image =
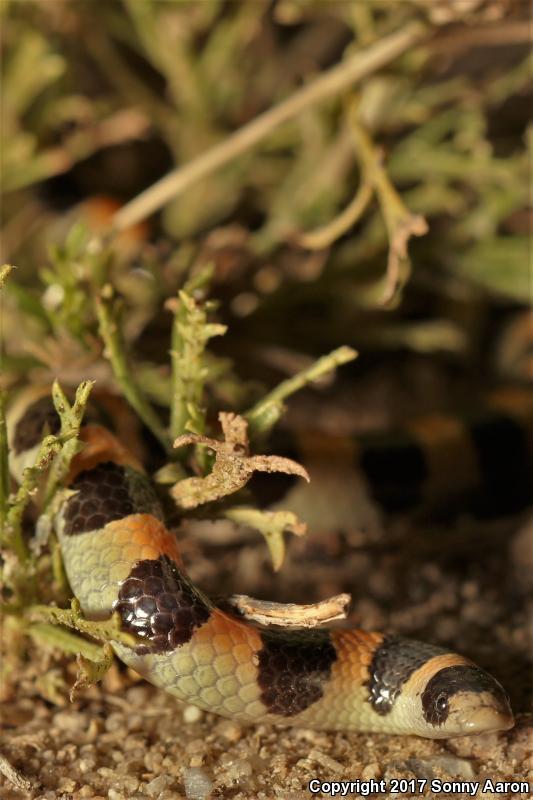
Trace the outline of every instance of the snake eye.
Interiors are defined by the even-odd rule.
[[[439,715],[443,715],[447,711],[448,707],[448,699],[446,693],[440,693],[435,701],[435,707]]]

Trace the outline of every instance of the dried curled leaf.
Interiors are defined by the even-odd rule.
[[[215,452],[215,462],[211,473],[204,477],[187,478],[175,484],[171,490],[171,494],[178,506],[187,510],[205,503],[214,501],[233,493],[244,487],[254,472],[281,472],[300,476],[309,482],[309,476],[305,468],[293,460],[279,456],[249,455],[248,424],[244,418],[232,413],[220,412],[219,417],[224,437],[223,442],[200,434],[190,433],[180,436],[174,441],[174,448],[190,444],[202,445],[208,447]]]
[[[398,289],[405,283],[410,271],[410,266],[408,256],[408,244],[411,237],[425,235],[429,229],[425,218],[420,215],[407,212],[405,215],[394,216],[392,213],[389,228],[389,249],[384,293],[382,301],[385,305],[392,300]]]

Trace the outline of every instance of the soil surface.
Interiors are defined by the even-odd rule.
[[[194,579],[212,593],[238,592],[285,601],[316,601],[339,591],[352,590],[353,612],[348,622],[368,628],[388,629],[445,644],[470,656],[500,679],[510,693],[517,720],[515,728],[505,733],[435,742],[414,737],[325,733],[299,729],[278,729],[262,725],[247,727],[188,707],[143,682],[116,664],[100,685],[81,692],[73,704],[68,703],[68,685],[74,681],[75,666],[62,657],[31,651],[31,663],[22,664],[5,684],[2,714],[3,738],[2,753],[33,787],[17,790],[5,778],[0,790],[1,800],[76,800],[84,798],[179,800],[183,798],[227,798],[233,800],[305,800],[313,796],[307,787],[313,778],[325,781],[385,779],[387,790],[376,797],[467,797],[466,791],[437,792],[431,781],[481,781],[477,797],[524,797],[528,794],[504,790],[482,794],[484,781],[533,781],[533,724],[527,658],[531,645],[527,628],[532,585],[533,525],[526,514],[494,522],[482,522],[466,517],[445,525],[421,525],[404,518],[389,520],[384,534],[341,531],[291,540],[287,561],[278,575],[272,574],[264,541],[252,534],[226,535],[215,526],[202,524],[203,536],[196,536],[194,530],[182,531],[184,555]],[[395,794],[392,778],[428,781],[421,793],[409,783]]]

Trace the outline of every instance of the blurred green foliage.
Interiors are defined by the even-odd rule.
[[[369,345],[367,312],[381,309],[390,237],[377,196],[371,200],[356,223],[319,255],[297,245],[300,235],[331,223],[352,200],[365,176],[350,123],[350,109],[357,100],[358,120],[370,136],[392,186],[409,212],[426,218],[430,233],[409,243],[413,272],[402,267],[407,301],[397,312],[398,342],[420,341],[425,329],[411,337],[404,327],[417,324],[401,317],[411,298],[444,325],[433,328],[432,348],[457,349],[463,322],[452,314],[458,294],[475,304],[529,304],[531,297],[527,258],[529,170],[532,152],[526,101],[530,98],[531,57],[525,35],[527,6],[505,0],[471,0],[459,14],[451,0],[328,2],[297,0],[242,2],[170,0],[54,0],[5,0],[1,7],[4,60],[1,145],[3,174],[2,236],[7,258],[21,266],[22,280],[8,290],[32,321],[25,321],[26,335],[34,340],[63,328],[87,349],[95,328],[86,293],[110,279],[126,298],[125,337],[133,343],[165,296],[174,295],[205,255],[206,232],[220,230],[239,240],[246,265],[222,277],[215,257],[214,294],[221,289],[230,315],[247,318],[251,339],[281,314],[296,317],[295,330],[277,329],[282,344],[315,352],[344,342]],[[417,19],[429,26],[428,38],[346,93],[312,107],[266,136],[259,146],[204,177],[165,207],[156,220],[157,235],[174,243],[171,256],[148,250],[132,270],[87,254],[81,259],[72,235],[65,245],[57,230],[58,207],[73,190],[77,198],[112,192],[121,200],[132,197],[173,166],[187,163],[328,69]],[[330,309],[323,320],[307,320],[305,308],[317,303]],[[43,241],[55,241],[52,267],[43,268]],[[35,267],[47,286],[42,303],[35,300]],[[27,364],[16,346],[5,363]],[[300,319],[310,336],[295,336]],[[8,322],[17,318],[8,306]]]

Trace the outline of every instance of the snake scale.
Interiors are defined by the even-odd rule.
[[[62,488],[54,521],[69,583],[87,618],[106,619],[113,610],[119,613],[123,630],[136,634],[140,645],[133,647],[112,643],[117,656],[152,683],[175,696],[208,711],[247,722],[269,722],[318,729],[411,734],[435,739],[511,728],[514,721],[506,693],[498,681],[467,658],[432,645],[398,636],[355,629],[347,630],[263,628],[215,606],[191,580],[185,571],[174,534],[167,528],[156,493],[135,456],[109,429],[91,421],[84,424],[80,434],[84,447],[73,460],[67,486]],[[44,432],[57,432],[60,423],[48,394],[19,409],[10,421],[10,442],[15,476],[30,462]],[[515,396],[510,413],[500,408],[489,426],[508,434],[524,406]],[[491,487],[490,457],[496,458],[496,473],[505,471],[478,431],[472,442],[480,449],[482,472]],[[509,468],[530,454],[531,435],[527,446],[510,455]],[[530,401],[522,422],[532,413]],[[508,448],[515,439],[504,436]]]

